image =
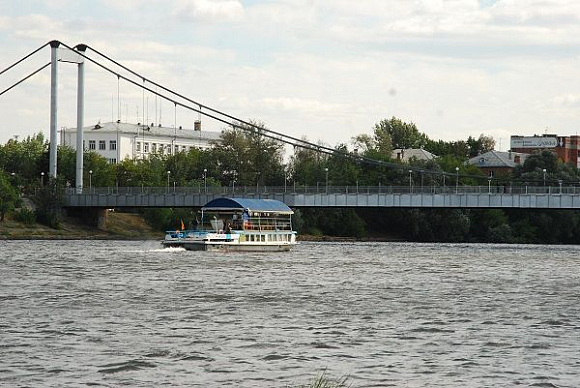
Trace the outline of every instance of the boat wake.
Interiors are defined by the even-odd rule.
[[[181,252],[186,251],[186,249],[182,247],[165,247],[167,248],[151,249],[147,251],[150,252],[162,252],[166,253]]]

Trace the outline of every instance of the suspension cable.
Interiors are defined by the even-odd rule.
[[[335,149],[314,143],[262,127],[210,107],[188,98],[157,83],[130,69],[95,49],[87,45],[87,47],[99,55],[144,81],[146,80],[150,84],[191,103],[198,106],[199,108],[193,107],[175,100],[124,76],[80,52],[76,51],[74,52],[105,70],[130,83],[160,97],[170,102],[174,103],[175,107],[179,106],[205,116],[232,127],[245,131],[261,131],[262,136],[291,145],[330,155],[339,156],[343,158],[383,167],[387,167],[391,168],[435,175],[456,176],[463,178],[484,179],[489,179],[481,175],[461,174],[429,170],[412,166],[402,166],[401,164],[373,159],[363,156],[340,152]],[[238,122],[238,124],[233,123],[215,115],[202,111],[203,108],[216,114]],[[61,42],[63,46],[71,50],[74,49]]]
[[[1,71],[0,70],[0,75],[1,75],[12,68],[16,66],[33,55],[35,54],[46,46],[49,45],[49,42],[46,43],[27,55],[11,65]]]
[[[52,63],[50,62],[47,63],[36,70],[20,80],[8,88],[0,92],[0,96],[17,86],[28,79],[33,76],[47,67]]]

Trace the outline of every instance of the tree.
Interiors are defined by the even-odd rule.
[[[404,149],[413,148],[423,148],[427,144],[428,138],[427,136],[419,131],[414,123],[406,123],[399,119],[392,117],[390,120],[384,119],[375,125],[375,139],[379,148],[380,148],[381,144],[386,144],[388,139],[390,140],[392,148],[400,148]]]
[[[495,141],[492,136],[488,136],[481,134],[477,140],[470,135],[467,140],[468,151],[468,155],[470,158],[490,151],[495,148]]]
[[[7,175],[2,171],[0,171],[0,222],[3,222],[6,214],[14,209],[19,203],[20,199],[16,188],[12,186]]]
[[[294,153],[290,158],[288,170],[292,180],[298,185],[314,185],[325,178],[323,168],[327,163],[328,156],[315,149],[310,148],[294,147]]]
[[[231,129],[227,129],[223,131],[219,142],[215,142],[212,152],[214,164],[218,167],[222,183],[229,186],[234,179],[239,185],[250,185],[281,184],[284,179],[284,167],[282,163],[283,155],[283,148],[280,142],[265,136],[264,131],[265,127],[263,123],[250,121],[250,125],[235,122]]]

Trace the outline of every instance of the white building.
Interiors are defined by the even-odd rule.
[[[194,148],[207,149],[212,147],[211,141],[219,141],[221,132],[215,132],[201,131],[201,123],[195,122],[195,130],[160,126],[123,123],[119,121],[93,125],[83,129],[83,142],[85,151],[94,151],[106,158],[109,162],[114,164],[125,159],[146,158],[153,154],[164,155],[171,155]],[[61,129],[61,145],[67,145],[76,150],[76,128],[65,128]]]

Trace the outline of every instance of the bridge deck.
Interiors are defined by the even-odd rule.
[[[80,193],[75,193],[73,188],[64,194],[64,204],[68,207],[95,207],[104,208],[127,207],[200,207],[211,200],[218,197],[270,198],[279,200],[291,207],[374,207],[397,208],[501,208],[554,209],[580,209],[580,187],[504,187],[474,186],[444,187],[318,187],[246,187],[206,188],[195,187],[145,188],[138,187],[112,188],[89,188]]]

